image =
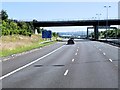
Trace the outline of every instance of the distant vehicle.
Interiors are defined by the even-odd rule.
[[[67,42],[67,44],[74,44],[74,38],[70,38]]]

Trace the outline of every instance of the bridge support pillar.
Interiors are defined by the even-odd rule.
[[[38,32],[36,28],[35,30],[35,34],[38,34]]]
[[[94,39],[97,40],[98,40],[99,36],[98,31],[98,26],[94,26]]]
[[[87,39],[89,39],[88,31],[89,33],[88,29],[89,29],[87,26]]]

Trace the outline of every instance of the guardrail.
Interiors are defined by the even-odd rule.
[[[53,42],[53,40],[48,40],[46,41],[41,42],[38,44],[45,44],[43,43]]]
[[[104,43],[108,43],[112,45],[120,47],[120,39],[100,39],[98,40],[92,39],[89,40],[95,41],[104,42]]]

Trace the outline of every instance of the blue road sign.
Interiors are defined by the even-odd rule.
[[[46,33],[48,34],[47,37],[50,38],[52,37],[52,33],[53,32],[49,31]]]
[[[50,31],[45,30],[43,31],[42,32],[42,38],[51,38],[52,36],[52,32]]]

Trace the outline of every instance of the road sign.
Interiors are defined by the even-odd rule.
[[[52,37],[52,33],[49,29],[49,31],[45,30],[43,31],[42,32],[42,38],[51,38]]]
[[[52,33],[53,32],[49,31],[48,31],[47,35],[48,33],[47,37],[50,38],[52,37]]]

